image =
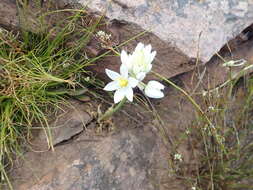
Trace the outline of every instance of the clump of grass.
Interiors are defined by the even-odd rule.
[[[248,68],[252,68],[252,65],[246,65],[235,77],[231,78],[219,87],[204,93],[197,93],[201,96],[192,96],[184,90],[171,81],[156,73],[155,74],[160,78],[184,95],[187,100],[192,104],[197,116],[192,126],[184,126],[188,128],[186,134],[178,138],[181,142],[172,141],[166,134],[163,128],[159,128],[166,145],[168,141],[172,147],[172,151],[176,152],[177,145],[185,141],[190,142],[191,147],[202,147],[197,150],[199,157],[195,158],[198,162],[198,166],[188,166],[192,168],[180,168],[176,162],[183,162],[180,154],[175,154],[169,161],[169,165],[174,171],[174,176],[184,184],[195,190],[248,190],[253,189],[253,140],[252,130],[253,128],[252,118],[253,112],[253,77],[244,75]],[[158,119],[162,121],[158,114],[154,116]],[[194,97],[198,97],[197,101]],[[152,112],[156,112],[153,108]],[[196,150],[191,151],[196,152]]]
[[[253,101],[252,103],[253,78],[251,78],[246,80],[244,86],[242,83],[244,94],[240,96],[235,90],[234,94],[228,93],[232,90],[223,91],[217,98],[217,94],[209,94],[207,101],[209,105],[209,110],[205,113],[211,120],[216,131],[215,135],[206,124],[202,122],[198,122],[200,138],[202,139],[204,152],[203,153],[200,169],[197,175],[199,176],[197,180],[200,188],[208,190],[227,190],[252,189],[253,169],[252,165],[253,163],[253,152],[252,141],[253,143],[252,129],[253,125],[251,120],[253,111],[252,109]],[[231,83],[230,89],[235,88],[238,84]]]
[[[253,139],[252,132],[253,126],[252,119],[253,109],[252,111],[253,99],[253,78],[250,76],[242,78],[237,78],[226,82],[227,85],[203,94],[203,102],[199,106],[203,110],[193,123],[193,126],[188,126],[192,134],[188,136],[189,142],[196,142],[196,138],[202,150],[197,150],[201,153],[199,159],[199,165],[194,169],[195,173],[185,176],[186,181],[191,184],[194,189],[203,190],[239,190],[243,189],[248,190],[253,188],[253,166],[253,149],[252,145]]]
[[[12,160],[13,156],[18,156],[21,150],[20,143],[29,138],[30,130],[35,123],[44,128],[47,132],[49,144],[52,148],[50,131],[48,127],[47,114],[50,109],[57,107],[57,103],[64,99],[65,95],[72,94],[68,92],[85,87],[86,82],[82,76],[86,72],[85,67],[101,57],[87,58],[85,51],[80,52],[86,45],[99,22],[99,20],[84,28],[75,28],[75,23],[85,16],[81,10],[78,13],[67,18],[56,28],[57,32],[53,39],[51,33],[45,34],[46,33],[36,34],[23,31],[21,34],[14,34],[4,30],[0,30],[0,123],[0,181],[3,183],[8,183],[9,187],[11,188],[6,169],[12,165]],[[78,41],[75,46],[69,47],[65,45],[77,37],[78,37]],[[62,23],[65,23],[62,29]]]

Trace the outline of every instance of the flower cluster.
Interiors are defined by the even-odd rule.
[[[183,160],[182,159],[182,155],[177,153],[177,154],[174,155],[174,159],[175,161],[179,161],[182,162]]]
[[[111,34],[108,34],[103,31],[98,31],[96,34],[96,38],[97,36],[100,40],[105,41],[112,39],[111,38]]]
[[[160,83],[154,80],[150,81],[146,84],[142,82],[146,76],[152,69],[152,62],[156,54],[156,51],[151,51],[152,48],[150,44],[146,46],[139,42],[137,46],[132,54],[128,54],[123,49],[120,56],[122,63],[120,67],[120,73],[118,73],[108,69],[106,69],[106,73],[110,79],[114,80],[107,84],[104,88],[104,90],[109,91],[116,91],[114,95],[114,102],[117,103],[124,99],[126,97],[129,101],[133,101],[133,88],[137,87],[145,93],[145,95],[151,98],[160,98],[164,97],[164,93],[161,91],[166,87]]]

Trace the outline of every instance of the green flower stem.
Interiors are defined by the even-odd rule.
[[[211,127],[212,125],[212,123],[201,108],[200,107],[188,93],[178,86],[172,82],[161,75],[155,72],[151,71],[152,73],[158,77],[174,87],[174,88],[178,90],[187,97],[187,98],[198,111],[205,119]]]
[[[174,87],[175,89],[179,90],[182,94],[186,96],[187,98],[197,110],[203,117],[206,121],[210,127],[210,128],[214,133],[216,140],[220,146],[221,146],[223,151],[224,151],[226,155],[227,153],[225,149],[224,145],[219,139],[218,140],[219,136],[216,130],[216,129],[213,125],[212,123],[204,112],[191,96],[185,91],[181,88],[172,82],[161,75],[155,72],[151,71],[152,73],[158,77]]]
[[[127,100],[125,96],[124,99],[114,107],[113,108],[109,108],[102,116],[98,118],[98,122],[100,122],[100,121],[108,119],[110,117],[116,112],[125,104]]]

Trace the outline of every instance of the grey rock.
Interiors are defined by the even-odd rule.
[[[112,44],[119,44],[128,40],[144,30],[151,31],[126,44],[123,48],[131,52],[136,45],[140,41],[146,44],[151,43],[153,48],[158,52],[154,63],[154,71],[168,78],[193,70],[196,66],[196,58],[205,63],[225,44],[239,34],[246,39],[248,34],[244,36],[239,33],[252,23],[253,13],[253,0],[222,0],[218,1],[208,0],[130,0],[63,0],[42,1],[42,7],[34,5],[33,1],[29,1],[29,9],[24,10],[16,8],[15,0],[2,0],[0,6],[0,25],[9,29],[18,28],[22,28],[36,33],[40,30],[38,13],[44,13],[52,9],[52,10],[71,7],[67,5],[76,5],[80,7],[80,4],[84,5],[94,12],[101,14],[105,13],[111,22],[105,29],[113,34]],[[100,78],[104,77],[104,69],[107,68],[115,70],[119,70],[120,59],[114,56],[107,59],[99,60],[91,68]],[[52,28],[60,20],[68,16],[64,14],[56,14],[45,20],[45,28]],[[90,50],[94,50],[94,46],[90,45]]]
[[[14,170],[16,180],[14,180],[14,188],[17,190],[103,190],[122,190],[127,189],[152,190],[156,189],[153,184],[159,185],[157,178],[156,172],[158,165],[164,164],[163,169],[167,165],[166,156],[159,153],[158,142],[151,131],[143,131],[143,129],[137,129],[133,130],[126,130],[111,136],[105,138],[88,136],[83,133],[80,137],[70,144],[55,147],[55,152],[36,153],[32,152],[25,154],[23,166]],[[158,158],[163,158],[164,162],[157,162]]]
[[[177,48],[190,58],[196,58],[199,51],[199,57],[202,62],[206,62],[230,40],[237,36],[244,29],[252,23],[253,15],[253,0],[221,0],[217,1],[211,0],[137,0],[82,0],[64,0],[65,2],[78,3],[88,6],[94,12],[105,13],[110,20],[116,19],[117,20],[126,22],[130,24],[135,24],[146,30],[150,31],[157,36],[163,41]]]
[[[53,134],[53,145],[56,145],[64,141],[68,140],[75,135],[76,135],[83,131],[85,126],[90,122],[92,118],[91,117],[88,113],[82,110],[70,110],[73,112],[68,112],[61,116],[58,120],[54,122],[53,127],[54,127]]]
[[[14,0],[1,0],[0,7],[0,25],[9,29],[17,28],[18,24],[17,16],[16,16],[18,11]]]
[[[92,120],[92,117],[90,113],[89,115],[89,109],[88,104],[80,104],[80,102],[71,100],[73,101],[69,101],[69,105],[62,107],[56,117],[51,118],[53,121],[49,123],[50,130],[50,134],[48,130],[40,130],[38,135],[35,139],[33,144],[35,149],[39,148],[40,149],[45,149],[50,148],[48,140],[51,139],[53,147],[65,141],[69,140],[76,135],[80,134],[84,129],[88,123]]]

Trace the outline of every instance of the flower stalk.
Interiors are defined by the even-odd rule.
[[[172,86],[186,96],[187,98],[198,111],[205,119],[211,127],[212,125],[212,123],[201,108],[200,107],[188,93],[177,85],[175,84],[171,81],[167,79],[161,75],[153,71],[151,71],[152,73]]]
[[[98,122],[100,122],[109,118],[116,112],[123,107],[124,104],[126,103],[127,99],[126,97],[121,101],[114,107],[108,109],[103,115],[98,118]]]

